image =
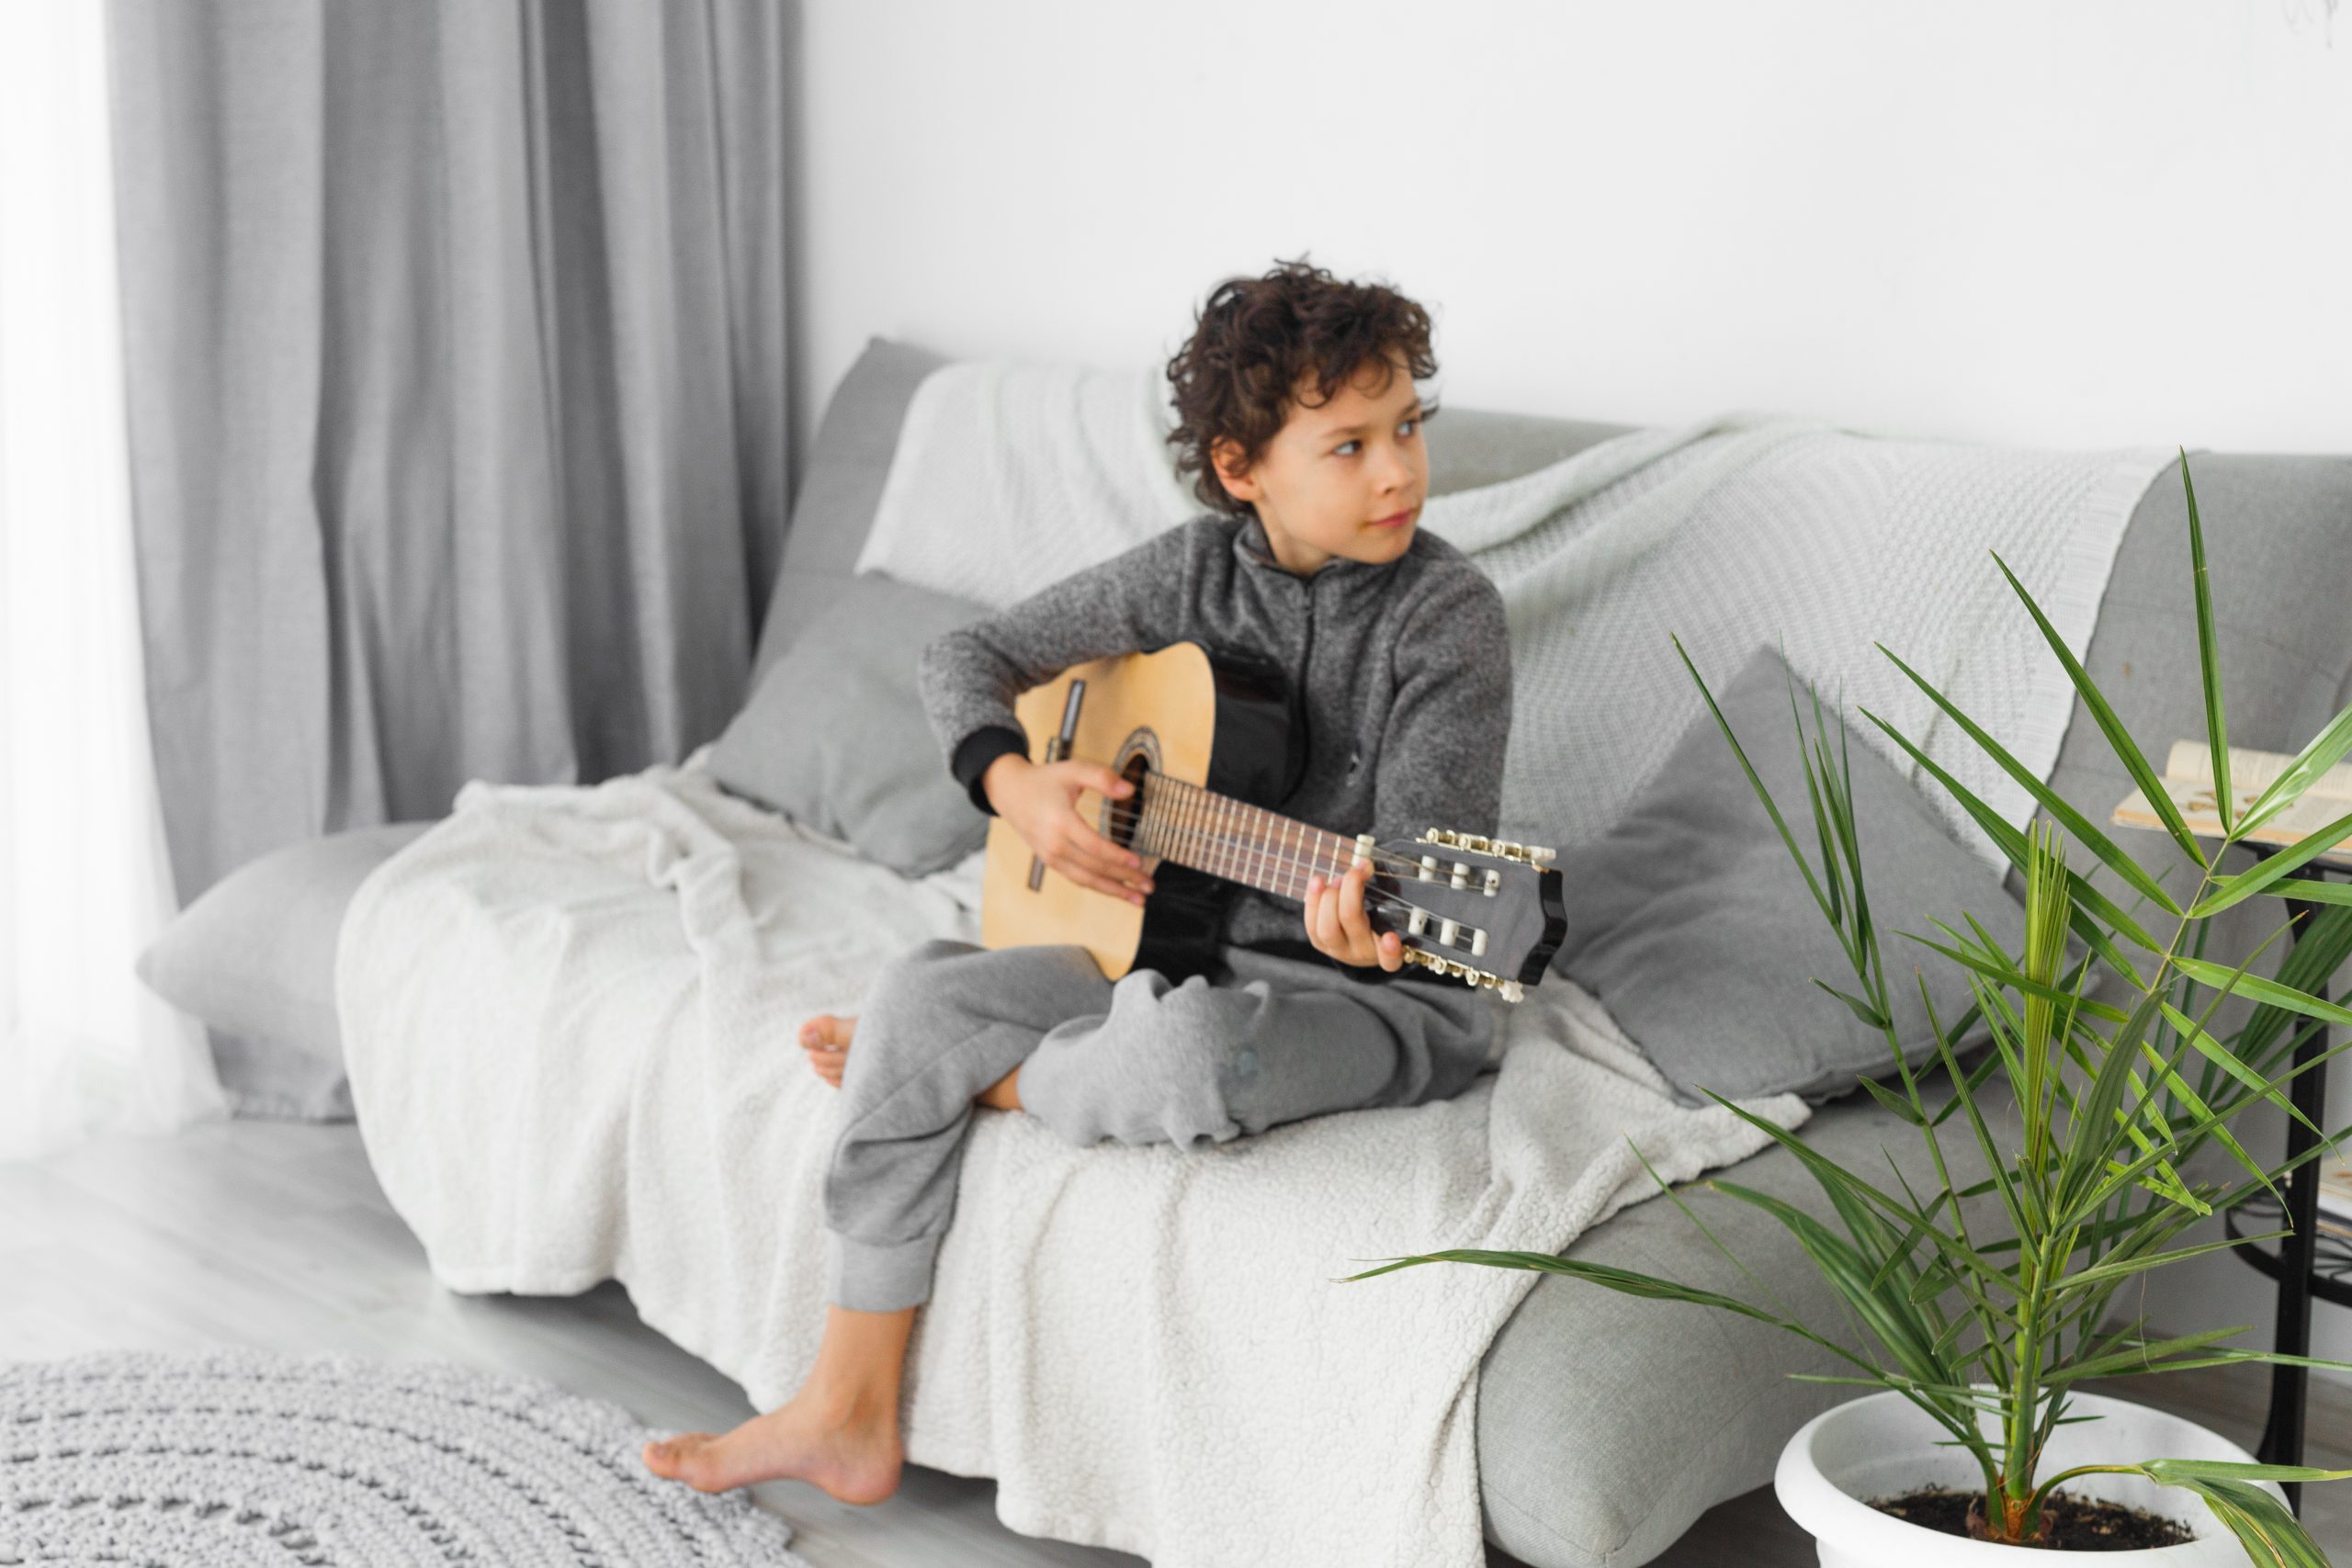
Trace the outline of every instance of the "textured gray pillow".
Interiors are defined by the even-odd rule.
[[[1686,1100],[1706,1088],[1733,1099],[1789,1091],[1825,1099],[1893,1069],[1884,1038],[1811,982],[1860,994],[1842,949],[1711,715],[1702,712],[1685,731],[1629,815],[1605,840],[1560,852],[1569,928],[1554,966],[1595,995]],[[1981,860],[1949,836],[1915,787],[1856,735],[1848,746],[1864,874],[1905,1058],[1916,1065],[1935,1052],[1912,971],[1923,970],[1938,1016],[1950,1028],[1973,999],[1961,967],[1895,932],[1907,931],[1942,942],[1934,918],[1964,931],[1963,909],[2013,953],[2022,947],[2023,908]],[[1758,650],[1716,701],[1798,841],[1809,855],[1818,855],[1783,660],[1771,648]],[[1810,727],[1811,704],[1801,681],[1795,689]]]
[[[803,827],[848,841],[868,858],[912,877],[955,865],[984,843],[988,821],[956,784],[921,708],[917,686],[919,656],[930,640],[986,615],[986,606],[869,574],[846,578],[758,682],[751,698],[717,742],[708,759],[709,771],[723,788],[781,812]]]
[[[218,881],[166,925],[135,962],[135,973],[161,998],[212,1027],[268,1047],[304,1054],[340,1067],[343,1058],[334,987],[334,964],[341,922],[353,893],[377,867],[435,824],[430,820],[374,826],[300,842],[263,855]]]

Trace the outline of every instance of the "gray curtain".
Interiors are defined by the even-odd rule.
[[[790,17],[764,0],[109,0],[134,519],[148,692],[171,863],[183,906],[234,867],[280,845],[361,826],[443,816],[466,780],[582,784],[682,757],[720,730],[742,700],[761,607],[780,558],[787,502],[784,260],[786,29]],[[339,1070],[215,1035],[224,1081],[241,1111],[284,1116],[348,1113]]]

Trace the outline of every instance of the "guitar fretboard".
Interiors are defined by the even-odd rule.
[[[1304,902],[1309,876],[1319,874],[1331,882],[1342,876],[1358,853],[1354,839],[1304,823],[1161,773],[1147,774],[1133,846],[1138,852],[1161,858],[1282,897]]]

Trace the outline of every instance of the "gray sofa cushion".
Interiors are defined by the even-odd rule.
[[[427,820],[375,826],[297,843],[258,857],[216,883],[164,927],[135,962],[136,975],[164,1000],[242,1043],[306,1056],[340,1071],[342,1056],[334,975],[340,922],[349,900],[368,874],[434,825]]]
[[[844,579],[761,678],[751,700],[723,733],[708,758],[709,770],[721,787],[779,811],[805,827],[853,843],[864,855],[910,876],[922,876],[955,864],[984,844],[988,821],[951,776],[920,705],[916,672],[922,650],[933,638],[986,615],[986,606],[869,574]]]
[[[1854,995],[1860,991],[1838,942],[1711,713],[1692,720],[1628,814],[1606,837],[1560,852],[1567,928],[1554,966],[1596,996],[1687,1101],[1704,1104],[1703,1089],[1737,1100],[1791,1091],[1819,1098],[1851,1091],[1858,1077],[1893,1071],[1885,1036],[1814,985],[1815,979]],[[1963,970],[1895,936],[1905,931],[1944,941],[1933,919],[1966,931],[1963,909],[2013,953],[2022,945],[2023,908],[1974,853],[1952,839],[1910,782],[1856,738],[1846,750],[1867,889],[1889,961],[1891,1002],[1905,1060],[1915,1066],[1936,1053],[1917,988],[1900,978],[1920,964],[1938,1014],[1949,1024],[1968,1010],[1972,996]],[[1773,648],[1761,648],[1729,681],[1705,671],[1724,719],[1807,854],[1818,852],[1791,694],[1811,727],[1813,700]],[[1835,747],[1837,705],[1826,696],[1821,708]]]

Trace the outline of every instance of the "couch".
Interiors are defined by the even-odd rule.
[[[1476,1439],[1487,1539],[1538,1568],[1638,1564],[1664,1551],[1707,1507],[1766,1483],[1783,1439],[1847,1391],[1790,1380],[1788,1371],[1832,1370],[1824,1355],[1744,1318],[1624,1296],[1545,1274],[1490,1345],[1479,1375]],[[2233,741],[2292,751],[2352,697],[2352,639],[2342,631],[2342,588],[2352,581],[2352,458],[2203,455],[2193,458],[2208,541]],[[903,415],[919,382],[944,359],[915,345],[875,338],[834,390],[808,456],[747,691],[849,577],[878,502]],[[2203,734],[2191,618],[2185,508],[2177,478],[2153,484],[2132,515],[2109,580],[2086,662],[2136,738],[2159,757],[2171,738]],[[1450,407],[1430,432],[1434,494],[1482,485],[1534,469],[1617,433],[1621,426]],[[1569,1255],[1736,1292],[1746,1281],[1670,1203],[1633,1207],[1582,1236]],[[1747,1207],[1720,1201],[1703,1211],[1725,1245],[1799,1315],[1837,1322],[1836,1302],[1776,1224]],[[1911,1180],[1932,1179],[1913,1134],[1863,1095],[1824,1105],[1804,1132],[1806,1140],[1848,1164],[1875,1160],[1883,1145]],[[2131,785],[2079,702],[2051,782],[2063,795],[2101,816]],[[1736,1179],[1826,1214],[1828,1206],[1792,1157],[1775,1151],[1736,1167]],[[427,825],[369,829],[368,855],[343,854],[335,873],[344,897],[370,865]],[[2246,930],[2260,913],[2250,905],[2233,912]]]

